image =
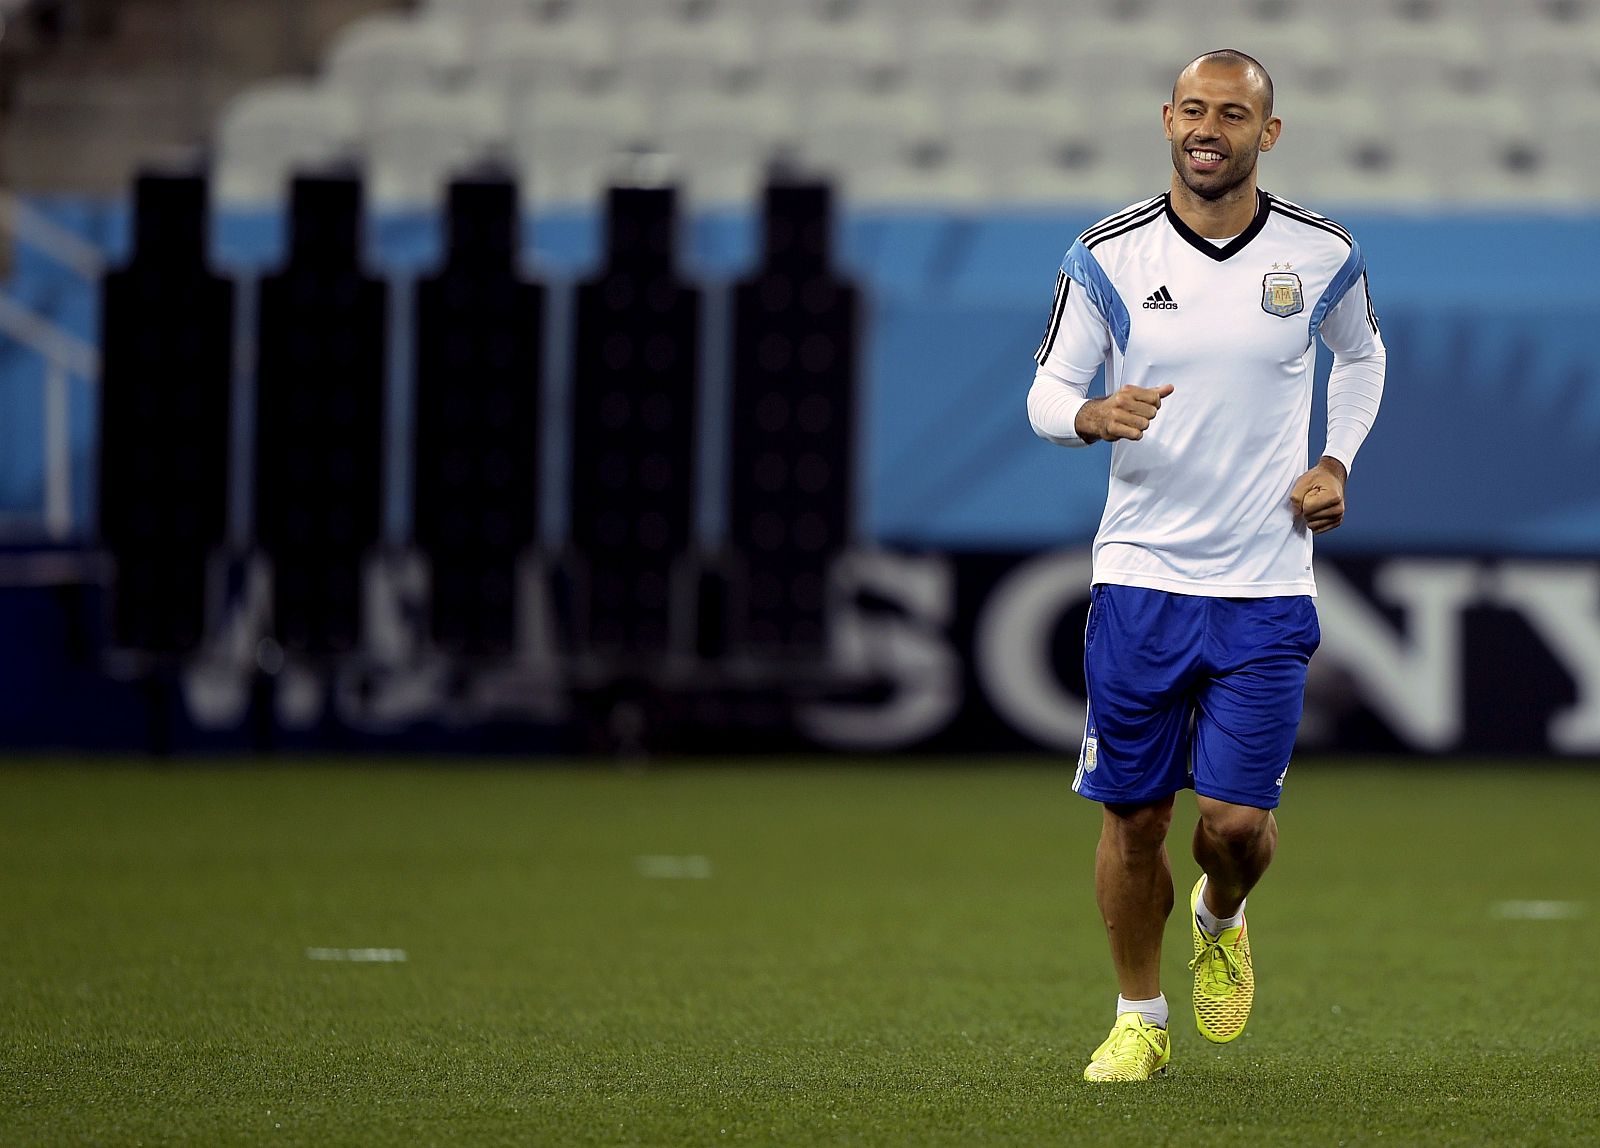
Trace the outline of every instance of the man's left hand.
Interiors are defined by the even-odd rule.
[[[1294,513],[1303,519],[1313,534],[1320,534],[1338,527],[1342,522],[1345,511],[1344,491],[1347,475],[1344,464],[1329,456],[1323,456],[1319,463],[1297,479],[1288,498]]]

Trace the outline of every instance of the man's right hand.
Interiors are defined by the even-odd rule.
[[[1144,388],[1126,385],[1113,394],[1084,403],[1076,416],[1074,430],[1086,442],[1123,439],[1139,440],[1160,408],[1162,400],[1173,393],[1174,385],[1166,384],[1158,388]]]

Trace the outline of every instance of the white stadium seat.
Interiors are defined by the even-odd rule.
[[[520,21],[489,26],[479,41],[472,60],[475,80],[497,89],[510,101],[534,91],[582,89],[608,81],[616,66],[615,43],[609,27],[599,21],[571,19],[559,22]]]
[[[653,126],[646,102],[634,92],[616,90],[599,93],[557,92],[537,93],[516,105],[510,129],[510,151],[524,197],[537,206],[590,202],[611,169],[626,152],[654,148]]]
[[[396,88],[443,87],[459,79],[467,62],[469,40],[466,26],[454,19],[443,17],[421,18],[385,12],[358,20],[337,34],[326,60],[323,76],[328,84],[351,92],[368,107]]]
[[[502,156],[507,128],[504,106],[494,93],[476,87],[447,92],[415,90],[393,92],[373,113],[364,132],[368,197],[375,208],[439,208],[450,178]]]
[[[1169,92],[1178,67],[1194,54],[1192,37],[1178,23],[1150,21],[1126,22],[1080,13],[1075,9],[1055,36],[1052,44],[1056,75],[1060,82],[1101,93],[1108,102],[1160,100],[1164,90]]]
[[[1349,52],[1354,79],[1384,100],[1408,100],[1415,94],[1465,87],[1480,72],[1491,69],[1488,46],[1477,26],[1461,23],[1422,22],[1400,19],[1383,19],[1361,29],[1359,50]]]
[[[762,175],[771,162],[794,151],[794,125],[787,101],[773,93],[749,93],[686,93],[659,111],[656,141],[662,151],[679,159],[690,198],[701,203],[747,202],[759,188]]]
[[[914,79],[928,90],[940,93],[951,103],[960,103],[969,93],[1019,87],[1042,78],[1053,66],[1053,54],[1042,23],[1028,14],[1001,12],[990,18],[977,21],[948,17],[928,19],[911,37],[913,50],[909,67]]]
[[[871,13],[832,21],[798,13],[776,19],[761,36],[762,56],[760,67],[762,82],[804,102],[817,93],[841,87],[862,88],[879,85],[896,76],[902,64],[900,44],[904,34],[887,21]]]
[[[1280,101],[1277,109],[1284,123],[1277,146],[1262,160],[1262,185],[1293,197],[1301,193],[1314,202],[1318,174],[1339,166],[1349,156],[1369,146],[1381,146],[1390,151],[1388,136],[1392,114],[1361,88],[1352,86],[1339,92],[1315,96],[1293,92]],[[1290,193],[1290,184],[1298,189]]]
[[[472,25],[502,24],[514,21],[532,20],[541,8],[538,0],[425,0],[423,7],[424,13],[460,20]]]
[[[1496,182],[1506,156],[1535,139],[1535,125],[1521,104],[1499,92],[1466,94],[1433,91],[1417,94],[1400,105],[1387,126],[1387,134],[1397,148],[1425,170],[1450,176],[1441,184],[1450,199],[1472,197],[1474,184]]]
[[[1437,180],[1417,166],[1397,157],[1382,167],[1364,166],[1350,161],[1350,157],[1329,153],[1317,170],[1286,169],[1263,176],[1262,186],[1295,202],[1303,202],[1314,210],[1338,216],[1341,211],[1351,208],[1366,209],[1378,205],[1436,202]]]
[[[216,133],[213,191],[220,204],[241,207],[281,207],[287,198],[289,178],[297,171],[312,171],[354,159],[360,126],[357,106],[343,92],[300,81],[279,81],[246,90],[224,109]]]
[[[433,202],[439,180],[503,140],[535,203],[586,200],[621,154],[660,147],[679,158],[692,197],[736,198],[776,154],[842,177],[881,200],[924,189],[931,201],[1040,203],[1082,189],[1084,200],[1133,200],[1164,184],[1169,166],[1158,113],[1177,69],[1201,47],[1231,46],[1255,55],[1274,73],[1286,135],[1263,167],[1263,185],[1320,203],[1319,178],[1349,202],[1526,203],[1554,208],[1600,199],[1600,129],[1589,109],[1600,106],[1600,0],[1238,0],[1209,9],[1198,28],[1190,0],[613,0],[423,0],[414,10],[361,17],[337,34],[324,60],[322,85],[274,84],[246,93],[220,116],[216,136],[218,194],[226,202],[280,202],[289,170],[349,160],[362,138],[377,203]],[[496,101],[516,114],[500,129],[485,128],[480,117]],[[1463,132],[1483,154],[1463,163]]]
[[[943,129],[927,99],[911,88],[891,91],[833,91],[820,95],[800,126],[799,145],[801,159],[822,171],[841,174],[860,168],[893,168],[942,143]]]
[[[619,30],[619,82],[656,99],[680,90],[728,87],[750,78],[756,63],[754,28],[741,17],[682,20],[663,15],[632,21]]]
[[[1315,13],[1308,9],[1293,16],[1267,21],[1240,16],[1219,21],[1207,30],[1213,47],[1233,48],[1251,55],[1263,64],[1274,77],[1311,77],[1316,88],[1327,86],[1324,77],[1348,73],[1350,52],[1337,10],[1324,8]]]
[[[964,166],[943,163],[925,164],[884,156],[880,162],[851,169],[838,179],[844,195],[851,203],[877,207],[930,207],[948,209],[974,208],[986,202],[989,188],[981,177]]]
[[[1597,19],[1578,25],[1526,19],[1507,21],[1495,39],[1496,51],[1491,55],[1501,81],[1518,91],[1531,110],[1556,118],[1573,110],[1600,101],[1600,8],[1596,8]]]
[[[979,170],[1002,174],[1016,168],[1058,163],[1065,142],[1081,132],[1084,119],[1064,112],[1053,100],[1040,99],[1036,95],[1004,91],[975,93],[954,108],[944,138],[951,158]],[[1085,131],[1081,133],[1093,139],[1097,132]]]
[[[1053,159],[1032,165],[1014,169],[1000,176],[992,172],[985,185],[985,198],[992,203],[1017,207],[1047,207],[1065,204],[1090,205],[1103,210],[1118,208],[1144,195],[1137,175],[1113,163],[1101,161],[1078,165],[1067,165]]]

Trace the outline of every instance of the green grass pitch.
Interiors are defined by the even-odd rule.
[[[1188,1013],[1187,932],[1181,908],[1169,926],[1164,976],[1175,1015],[1172,1071],[1149,1085],[1084,1085],[1081,1067],[1109,1024],[1115,990],[1090,885],[1098,811],[1069,792],[1070,771],[1031,763],[790,763],[522,769],[478,763],[223,762],[158,768],[136,763],[13,762],[0,766],[0,1145],[1120,1145],[1378,1145],[1593,1144],[1600,1135],[1600,769],[1519,762],[1409,765],[1304,761],[1289,772],[1279,858],[1249,908],[1260,990],[1249,1030],[1233,1046],[1207,1046]],[[1193,802],[1182,797],[1172,843],[1180,902],[1195,873],[1186,849]]]

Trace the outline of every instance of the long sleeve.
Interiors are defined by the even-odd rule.
[[[1089,445],[1075,433],[1076,414],[1088,399],[1088,389],[1108,354],[1111,334],[1080,288],[1064,272],[1058,275],[1056,291],[1046,332],[1035,357],[1038,366],[1026,400],[1031,427],[1038,436],[1061,446],[1078,447]]]
[[[1381,400],[1386,374],[1386,351],[1380,342],[1373,352],[1360,358],[1336,356],[1329,376],[1327,393],[1328,425],[1324,453],[1339,460],[1349,472],[1360,447],[1374,424]]]
[[[1058,445],[1073,447],[1089,445],[1075,431],[1076,414],[1087,401],[1087,382],[1077,385],[1055,378],[1042,368],[1037,371],[1027,397],[1027,406],[1030,423],[1036,435]]]
[[[1333,310],[1319,332],[1335,356],[1327,384],[1327,438],[1323,453],[1339,460],[1349,472],[1359,449],[1374,424],[1381,401],[1386,376],[1386,353],[1363,278]]]

